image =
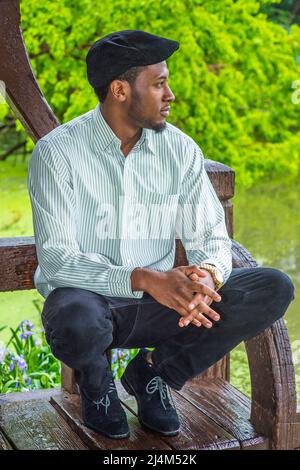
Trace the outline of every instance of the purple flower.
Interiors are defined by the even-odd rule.
[[[19,368],[23,370],[27,368],[27,366],[26,362],[23,357],[22,355],[17,358],[17,364]]]
[[[23,339],[27,339],[29,336],[33,335],[33,332],[26,330],[24,332],[20,334],[20,338]]]
[[[34,328],[34,324],[32,324],[29,320],[25,320],[24,323],[24,324],[29,330]]]
[[[124,353],[123,352],[121,349],[118,349],[117,355],[120,360],[122,358]]]
[[[17,381],[15,385],[17,389],[19,386],[19,382]]]
[[[9,366],[9,371],[11,372],[14,368],[14,362],[11,362]]]
[[[117,354],[115,351],[112,355],[112,363],[115,363],[117,360]]]
[[[29,320],[25,320],[23,321],[22,321],[19,327],[20,332],[21,330],[20,338],[25,340],[34,333],[30,330],[34,328],[34,326]]]

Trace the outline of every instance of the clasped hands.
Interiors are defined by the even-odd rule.
[[[212,322],[207,319],[206,315],[216,321],[220,320],[220,315],[209,307],[213,301],[221,302],[221,297],[215,290],[215,285],[210,272],[204,269],[193,266],[193,272],[187,276],[192,280],[208,286],[209,290],[203,288],[204,291],[208,292],[207,294],[198,292],[194,294],[194,298],[189,305],[191,310],[189,314],[180,318],[179,322],[179,326],[182,327],[186,326],[191,323],[199,327],[202,325],[208,328],[212,327]]]

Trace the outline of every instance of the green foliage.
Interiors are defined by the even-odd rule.
[[[16,155],[0,163],[0,198],[1,202],[0,221],[0,237],[27,236],[31,236],[33,233],[32,216],[29,196],[27,188],[27,171],[29,155],[25,158],[25,162],[21,160],[22,155]]]
[[[29,320],[25,320],[15,329],[10,328],[11,336],[6,345],[0,344],[0,393],[20,391],[26,391],[36,389],[57,387],[60,383],[60,363],[54,358],[46,341],[45,336],[41,331],[35,331],[35,327]],[[2,327],[0,331],[6,328]]]
[[[246,351],[243,343],[242,343],[230,352],[230,383],[243,393],[251,397],[251,382],[248,361]]]
[[[178,40],[181,48],[167,61],[170,72],[170,85],[176,97],[169,120],[197,141],[207,157],[220,161],[234,168],[241,183],[249,186],[266,174],[285,173],[297,174],[299,166],[299,105],[292,103],[292,84],[300,78],[299,50],[300,46],[300,28],[294,24],[289,31],[270,21],[259,9],[274,3],[269,0],[178,0],[157,2],[153,0],[72,0],[54,0],[48,3],[36,0],[21,1],[22,27],[32,66],[47,100],[62,123],[84,113],[96,105],[97,99],[86,79],[85,56],[92,43],[98,38],[116,30],[125,29],[141,29]],[[28,142],[27,148],[31,151],[33,144]]]

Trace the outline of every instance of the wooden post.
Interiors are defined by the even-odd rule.
[[[0,79],[4,82],[6,90],[6,98],[8,103],[18,118],[22,123],[34,142],[49,132],[59,124],[58,120],[45,99],[34,75],[29,59],[21,30],[20,17],[19,0],[0,0],[1,13],[0,18]]]

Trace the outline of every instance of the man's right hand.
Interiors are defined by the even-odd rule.
[[[182,317],[186,316],[193,311],[188,308],[193,299],[194,293],[198,293],[203,294],[203,301],[197,305],[197,310],[202,313],[215,320],[219,318],[219,314],[209,307],[211,301],[220,301],[221,299],[218,293],[205,284],[201,283],[201,277],[203,277],[203,272],[195,265],[190,266],[181,266],[165,272],[153,271],[147,271],[145,278],[145,284],[143,289],[151,295],[158,302],[178,312]],[[199,279],[195,280],[194,273]],[[199,326],[197,321],[193,322]],[[204,320],[203,324],[206,326]]]
[[[213,300],[210,296],[206,295],[203,295],[203,300],[209,307],[213,301]],[[200,280],[199,279],[199,276],[195,273],[193,273],[188,276],[191,280],[196,281]],[[192,323],[196,326],[199,327],[202,325],[201,321],[199,321],[195,319],[193,319],[191,323]],[[184,325],[183,320],[185,319],[182,316],[179,322],[179,326],[183,327]],[[206,326],[208,325],[203,325]]]

